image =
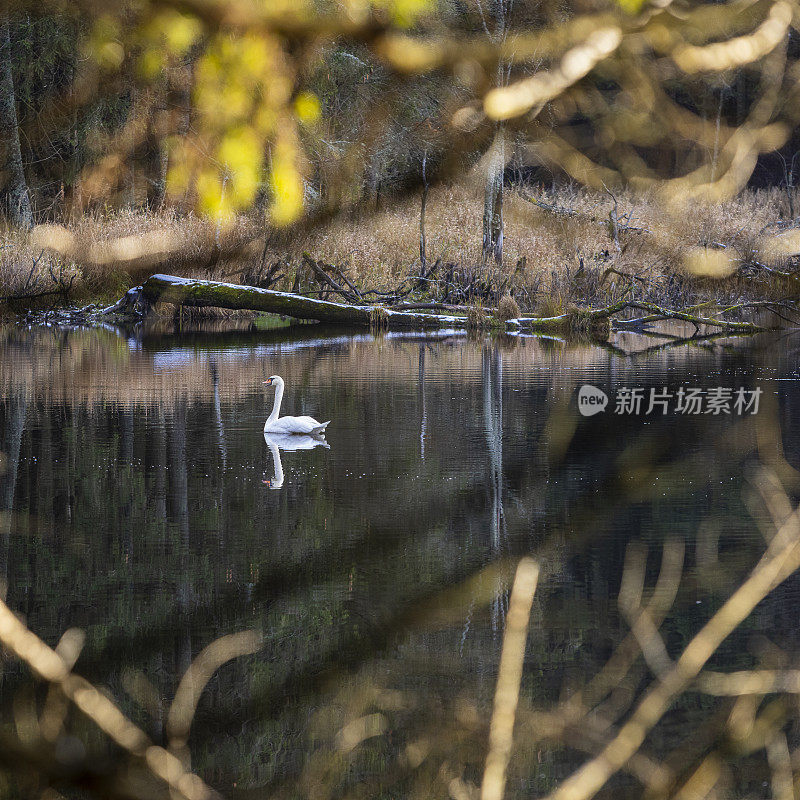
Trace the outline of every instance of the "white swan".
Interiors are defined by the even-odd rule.
[[[321,423],[309,416],[294,417],[290,416],[278,417],[284,390],[284,381],[280,376],[272,375],[263,383],[269,386],[274,385],[276,389],[273,409],[265,423],[264,433],[290,434],[323,435],[330,421]]]
[[[322,446],[329,449],[329,445],[320,435],[272,434],[265,431],[264,435],[265,441],[270,450],[273,460],[274,478],[262,481],[271,489],[281,489],[284,482],[284,475],[280,453],[281,449],[286,451],[307,450]]]

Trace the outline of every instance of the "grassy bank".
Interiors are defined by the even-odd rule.
[[[788,228],[786,194],[779,190],[749,191],[723,204],[701,204],[669,213],[649,195],[597,193],[570,187],[544,191],[535,187],[507,190],[504,208],[505,232],[503,264],[481,263],[481,196],[465,186],[433,188],[426,212],[427,268],[441,262],[427,280],[419,284],[415,296],[458,303],[466,300],[491,305],[503,294],[512,294],[524,313],[557,314],[573,303],[607,304],[625,296],[681,308],[711,297],[726,305],[754,299],[782,299],[797,296],[794,258],[768,261],[763,254],[765,241]],[[15,309],[38,303],[64,303],[113,298],[155,271],[256,284],[317,295],[323,290],[302,257],[305,252],[335,267],[360,289],[393,289],[407,277],[420,275],[419,198],[410,196],[402,201],[342,216],[291,237],[271,236],[265,241],[262,222],[253,217],[241,217],[226,231],[191,214],[134,210],[88,215],[66,226],[83,248],[97,252],[126,237],[164,236],[170,241],[170,254],[159,260],[130,261],[123,265],[110,258],[86,260],[44,250],[19,231],[5,231],[0,252],[0,294],[24,298],[10,305]],[[724,262],[726,277],[713,279],[693,273],[686,255],[701,252]]]

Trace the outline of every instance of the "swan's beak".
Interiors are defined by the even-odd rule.
[[[271,385],[272,383],[272,379],[270,378],[262,382],[266,385]]]

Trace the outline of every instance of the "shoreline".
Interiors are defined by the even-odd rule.
[[[747,191],[727,203],[701,204],[683,211],[665,208],[650,195],[630,193],[615,197],[614,214],[606,214],[609,199],[601,193],[558,187],[533,193],[529,186],[509,187],[505,209],[506,239],[501,263],[482,261],[478,231],[481,204],[468,185],[432,187],[424,220],[428,247],[421,262],[419,198],[406,197],[387,209],[359,208],[318,225],[279,233],[264,228],[263,218],[241,216],[226,228],[175,208],[156,213],[142,209],[84,216],[71,225],[41,224],[31,234],[7,229],[0,252],[0,313],[13,316],[113,302],[155,273],[165,272],[179,277],[246,285],[310,298],[362,305],[406,306],[405,310],[465,313],[469,306],[491,311],[505,298],[511,298],[520,312],[503,316],[557,317],[574,308],[603,308],[624,300],[653,304],[678,312],[706,303],[721,310],[739,305],[742,313],[735,321],[748,321],[747,304],[773,304],[791,316],[800,293],[799,221],[785,218],[785,194],[778,189]]]

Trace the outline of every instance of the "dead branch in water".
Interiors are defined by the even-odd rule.
[[[632,328],[648,323],[666,320],[676,320],[689,322],[697,326],[703,325],[733,331],[753,333],[768,329],[753,323],[732,321],[717,318],[701,316],[684,311],[667,309],[650,302],[633,300],[624,300],[606,308],[595,311],[589,312],[592,316],[609,318],[629,308],[650,311],[652,315],[634,320],[614,320],[614,328]]]

